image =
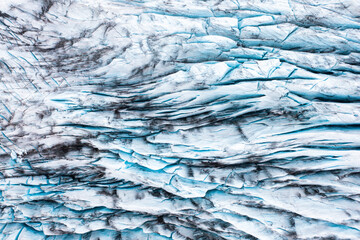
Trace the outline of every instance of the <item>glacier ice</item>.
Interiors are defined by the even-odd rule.
[[[360,239],[360,105],[360,2],[356,0],[182,0],[141,0],[135,1],[113,0],[94,1],[90,0],[2,0],[0,4],[0,204],[0,237],[5,240],[122,239],[134,240],[153,239],[215,239]]]

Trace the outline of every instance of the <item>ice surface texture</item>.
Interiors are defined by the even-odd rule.
[[[76,239],[125,239],[132,240],[159,239],[194,240],[253,239],[360,239],[360,1],[356,0],[148,0],[131,1],[1,0],[0,5],[0,153],[0,202],[1,206],[0,238],[5,240]]]

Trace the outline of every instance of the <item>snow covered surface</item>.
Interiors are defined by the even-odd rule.
[[[130,240],[157,239],[195,240],[248,239],[360,239],[360,0],[146,0],[38,0],[1,0],[0,5],[0,214],[0,238],[5,240],[76,239],[126,239]]]

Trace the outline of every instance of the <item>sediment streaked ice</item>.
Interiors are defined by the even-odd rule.
[[[55,1],[5,0],[0,3],[0,207],[0,239],[34,240],[41,239],[126,239],[131,240],[154,239],[217,239],[360,239],[360,2],[356,0],[260,0],[232,1],[168,0],[114,1],[68,0]]]

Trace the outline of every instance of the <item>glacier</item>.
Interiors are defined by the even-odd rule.
[[[130,240],[214,240],[259,239],[263,240],[298,239],[360,239],[360,0],[101,0],[1,0],[0,5],[0,214],[0,238],[6,240],[55,240],[72,239],[93,240],[119,239]]]

